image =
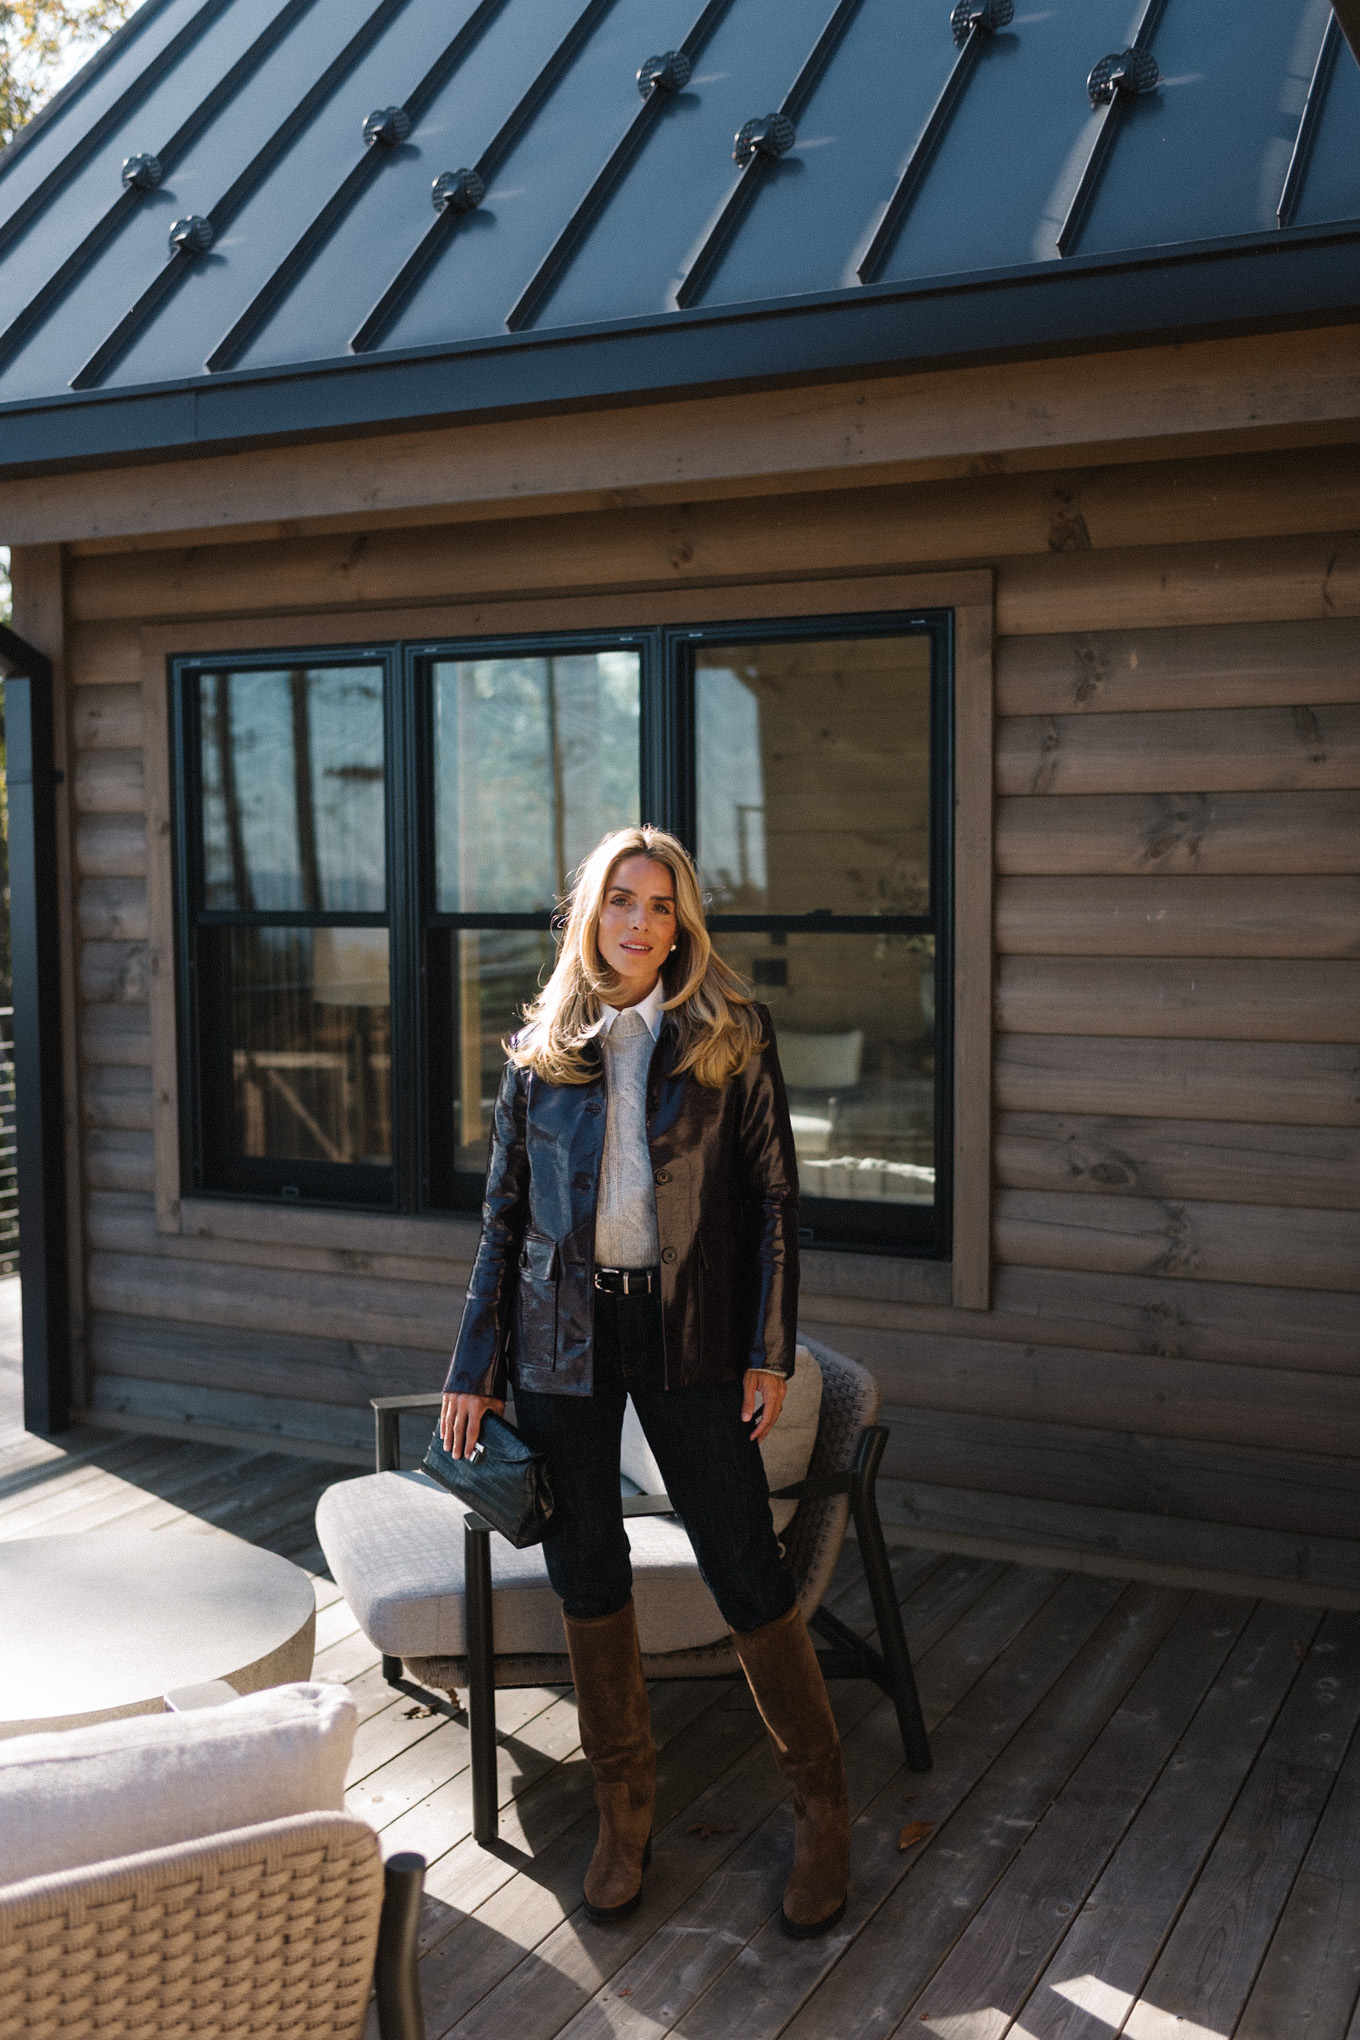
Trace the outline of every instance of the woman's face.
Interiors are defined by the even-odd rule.
[[[602,960],[622,982],[614,1001],[621,1006],[636,1004],[650,993],[676,940],[676,916],[673,877],[667,866],[640,853],[621,860],[611,873],[602,904],[598,928],[598,946]]]

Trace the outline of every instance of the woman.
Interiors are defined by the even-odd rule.
[[[608,835],[577,873],[556,968],[512,1043],[496,1107],[482,1234],[442,1406],[441,1434],[455,1456],[472,1452],[484,1411],[503,1411],[508,1372],[521,1436],[547,1455],[556,1508],[544,1551],[551,1584],[561,1598],[584,1749],[594,1776],[600,1831],[583,1889],[590,1918],[615,1921],[635,1909],[651,1848],[655,1763],[620,1501],[620,1434],[629,1394],[705,1577],[727,1624],[796,1806],[795,1856],[780,1919],[798,1939],[826,1931],[845,1911],[849,1832],[842,1752],[819,1666],[774,1536],[759,1443],[777,1419],[794,1365],[798,1271],[796,1166],[787,1103],[768,1016],[711,948],[694,866],[676,838],[648,826]]]

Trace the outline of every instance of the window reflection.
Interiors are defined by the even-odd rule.
[[[204,906],[209,909],[283,911],[382,912],[385,906],[383,676],[379,666],[200,673],[199,678]]]
[[[521,1026],[523,1010],[547,981],[556,959],[556,946],[549,932],[462,929],[450,934],[452,999],[451,1030],[457,1052],[453,1100],[455,1169],[485,1177],[494,1104],[505,1061],[503,1042]]]
[[[219,931],[224,949],[227,1041],[236,1153],[243,1157],[386,1165],[391,1161],[391,1028],[387,930],[379,928],[234,928]]]
[[[871,1200],[930,1207],[935,1198],[934,938],[922,935],[809,933],[755,934],[715,931],[715,946],[771,1010],[789,1099],[803,1197]]]
[[[573,870],[606,831],[638,820],[640,655],[624,650],[555,656],[443,661],[434,663],[436,891],[438,912],[548,912],[564,896]]]
[[[780,913],[922,914],[929,906],[930,732],[930,643],[918,635],[702,647],[695,656],[698,769],[698,850],[701,875],[716,912]]]

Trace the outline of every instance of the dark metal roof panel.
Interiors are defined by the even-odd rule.
[[[1303,172],[1299,197],[1292,220],[1297,225],[1360,219],[1360,68],[1339,36],[1309,157]]]
[[[1330,16],[1329,0],[1236,0],[1230,11],[1204,6],[1202,0],[1171,0],[1158,23],[1153,45],[1161,76],[1158,88],[1129,103],[1105,176],[1092,204],[1079,244],[1083,253],[1192,241],[1276,228],[1277,207],[1318,51]]]
[[[891,364],[949,348],[1064,344],[1220,318],[1314,316],[1357,307],[1349,258],[1319,264],[1298,239],[1325,222],[1360,252],[1360,70],[1321,0],[1242,0],[1230,11],[1195,0],[971,0],[952,19],[948,0],[152,0],[0,161],[0,469],[37,443],[35,401],[99,449],[204,441],[213,419],[284,431],[282,390],[329,366],[335,394],[296,406],[299,415],[389,418],[396,388],[444,389],[443,412],[517,388],[523,401],[567,401],[735,377]],[[1160,74],[1151,89],[1092,107],[1090,67],[1132,45]],[[690,62],[646,98],[636,84],[638,65],[674,49]],[[410,129],[366,146],[364,117],[386,106]],[[160,158],[144,189],[123,189],[124,157]],[[474,171],[442,213],[431,202],[435,177]],[[1295,248],[1296,298],[1264,257]],[[193,216],[192,253],[170,253],[170,224]],[[107,419],[100,407],[135,399],[142,427]],[[784,361],[768,318],[800,317]],[[736,162],[737,129],[778,115]],[[976,296],[972,318],[948,301],[962,289]],[[384,379],[359,373],[365,360],[401,371]],[[400,368],[446,358],[444,376]]]
[[[9,221],[18,207],[32,198],[41,185],[82,159],[85,151],[100,144],[113,123],[131,119],[160,74],[158,68],[174,40],[201,19],[219,14],[230,0],[149,0],[118,35],[39,113],[0,156],[0,225]]]

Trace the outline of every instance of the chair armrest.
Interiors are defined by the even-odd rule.
[[[772,1500],[788,1500],[798,1502],[805,1500],[822,1499],[851,1492],[856,1477],[854,1470],[844,1470],[839,1472],[810,1477],[770,1493]]]
[[[403,1410],[434,1409],[442,1406],[442,1393],[416,1394],[370,1398],[370,1404],[375,1414],[375,1454],[377,1471],[400,1470],[400,1415]]]

